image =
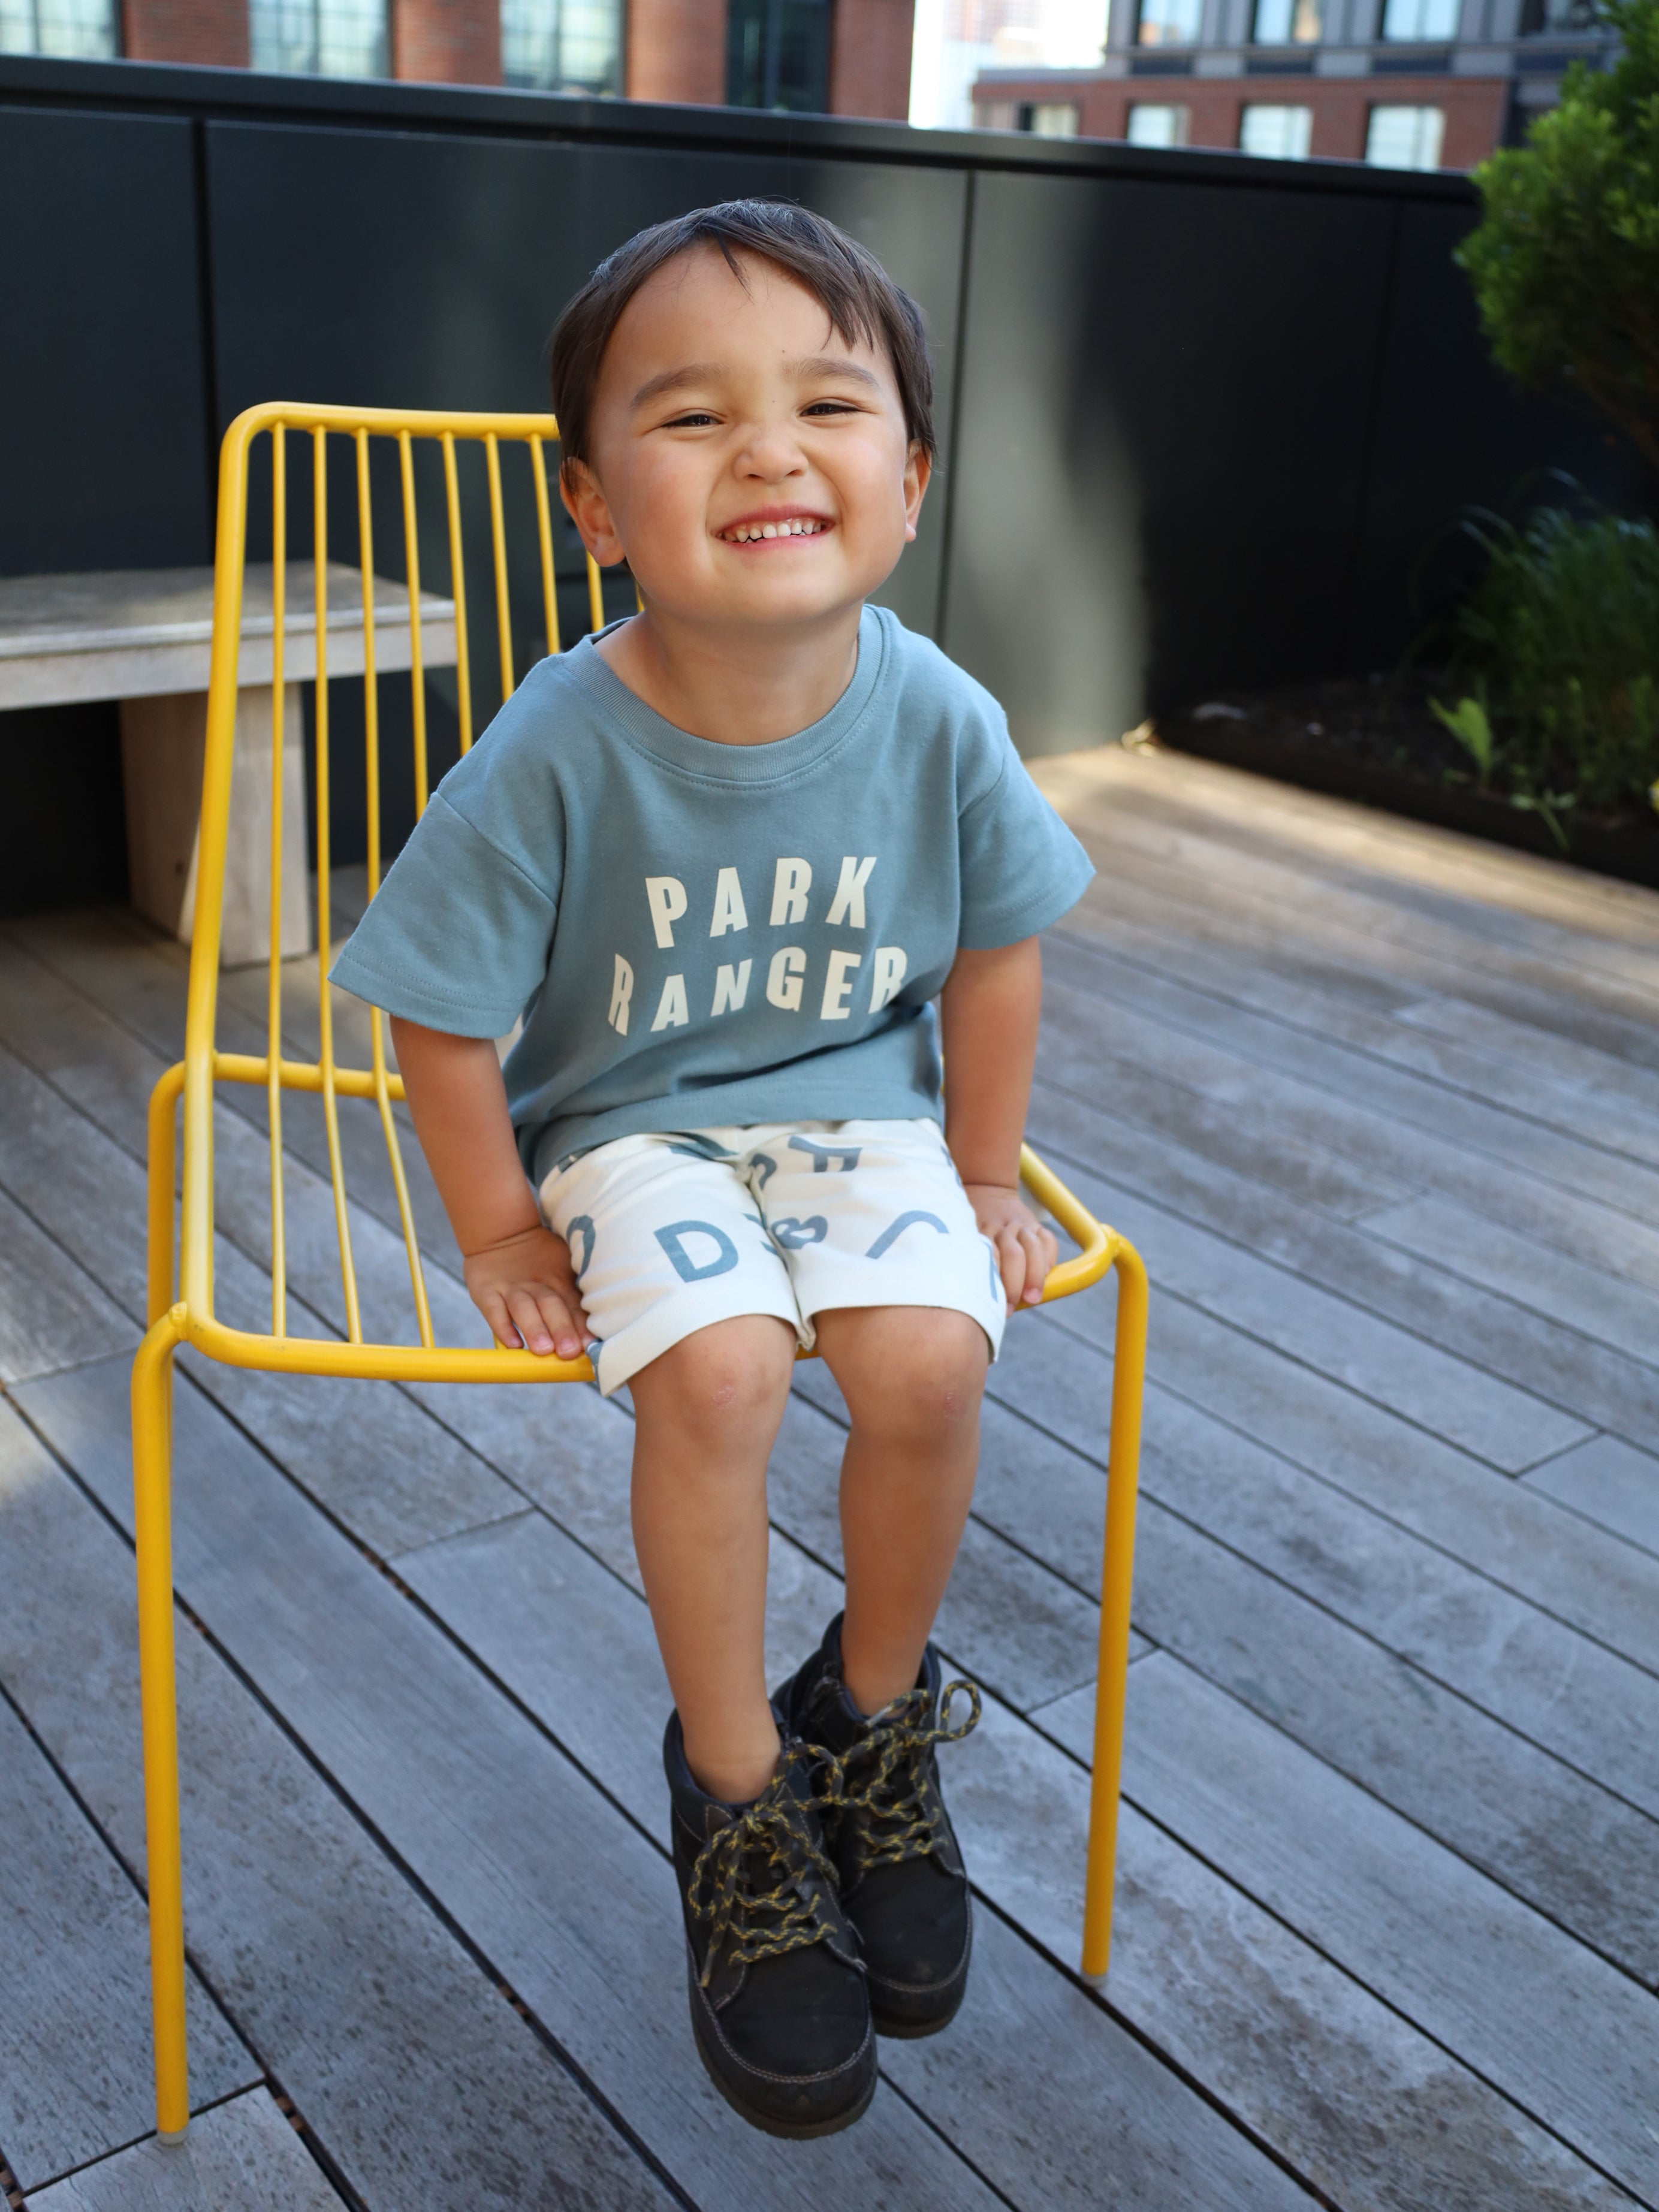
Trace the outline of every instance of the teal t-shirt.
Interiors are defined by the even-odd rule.
[[[959,948],[995,948],[1035,934],[1072,907],[1093,872],[1085,851],[1036,789],[1011,743],[1002,710],[981,687],[884,609],[866,608],[853,681],[825,717],[793,736],[759,745],[728,745],[690,735],[661,718],[620,681],[589,640],[534,668],[470,753],[447,775],[331,972],[335,982],[394,1014],[450,1034],[494,1038],[524,1023],[503,1071],[526,1170],[538,1182],[557,1161],[623,1134],[790,1120],[938,1116],[941,1076],[932,1006]]]

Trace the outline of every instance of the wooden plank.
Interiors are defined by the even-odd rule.
[[[1659,1429],[1659,1370],[1583,1328],[1606,1307],[1627,1316],[1639,1301],[1659,1324],[1659,1299],[1558,1257],[1443,1200],[1429,1198],[1382,1210],[1357,1228],[1328,1219],[1043,1085],[1033,1093],[1029,1133],[1097,1211],[1138,1240],[1174,1289],[1236,1324],[1265,1334],[1254,1317],[1273,1308],[1273,1294],[1239,1297],[1222,1271],[1222,1296],[1200,1232],[1214,1233],[1449,1354],[1584,1423],[1640,1438]],[[1391,1393],[1385,1380],[1370,1386],[1362,1375],[1357,1386],[1477,1451],[1468,1429],[1456,1436],[1408,1395]],[[1269,1340],[1353,1385],[1355,1374],[1276,1333]],[[1542,1449],[1521,1416],[1516,1441],[1530,1464]],[[1559,1277],[1566,1313],[1558,1319],[1540,1285]],[[1523,1301],[1510,1287],[1517,1274],[1533,1285]],[[1472,1256],[1468,1273],[1456,1266],[1465,1249]]]
[[[1588,1094],[1582,1085],[1568,1085],[1536,1063],[1504,1057],[1472,1044],[1461,1034],[1443,1035],[1395,1017],[1413,994],[1402,985],[1387,990],[1391,1004],[1378,1008],[1378,985],[1356,990],[1352,975],[1334,988],[1328,971],[1316,975],[1298,936],[1240,922],[1239,917],[1149,897],[1141,888],[1127,915],[1093,899],[1055,932],[1059,941],[1107,952],[1149,975],[1179,980],[1231,1004],[1335,1042],[1477,1099],[1652,1165],[1659,1164],[1659,1113],[1649,1106]],[[1123,899],[1122,886],[1113,886],[1105,896]]]
[[[1316,1263],[1321,1238],[1332,1239],[1375,1295],[1387,1261],[1373,1261],[1358,1234],[1319,1221],[1294,1239],[1282,1205],[1276,1207],[1286,1259],[1267,1260],[1190,1222],[1120,1183],[1069,1164],[1086,1150],[1095,1156],[1096,1117],[1072,1116],[1084,1129],[1070,1139],[1065,1171],[1079,1197],[1137,1243],[1160,1291],[1187,1300],[1241,1332],[1510,1473],[1522,1468],[1583,1437],[1590,1424],[1333,1291],[1296,1270],[1304,1256]],[[1625,1405],[1659,1407],[1644,1369],[1632,1383],[1621,1360],[1617,1378],[1626,1385]],[[1035,1107],[1031,1122],[1038,1140],[1055,1133],[1061,1112],[1045,1098]],[[1334,1287],[1346,1290],[1346,1270]]]
[[[1659,1678],[1401,1526],[1395,1520],[1249,1443],[1237,1431],[1155,1385],[1149,1395],[1143,1484],[1147,1492],[1628,1801],[1659,1811]],[[1078,1342],[1054,1344],[1039,1326],[994,1376],[999,1399],[1055,1437],[1094,1456],[1103,1456],[1095,1408],[1099,1398],[1078,1357]],[[1523,1492],[1540,1535],[1567,1546],[1586,1538],[1623,1557],[1627,1589],[1651,1577],[1655,1562]],[[1656,1624],[1651,1614],[1645,1635],[1650,1648]]]
[[[265,2090],[258,2090],[216,2106],[195,2119],[184,2144],[172,2148],[150,2139],[62,2180],[31,2200],[36,2212],[226,2212],[233,2205],[238,2212],[340,2212],[341,2200]]]
[[[1135,1616],[1159,1645],[1649,1987],[1659,1983],[1659,1824],[1451,1691],[1423,1670],[1149,1498],[1143,1509],[1137,1543]],[[1302,1540],[1319,1545],[1324,1532],[1314,1528]],[[1366,1566],[1350,1554],[1344,1563],[1358,1573]],[[1051,1708],[1033,1716],[1044,1727]]]
[[[1613,1437],[1598,1437],[1528,1473],[1527,1485],[1607,1530],[1659,1555],[1659,1459]]]
[[[949,2034],[931,2045],[884,2045],[884,2069],[1016,2204],[1164,2208],[1176,2202],[1216,2208],[1304,2203],[1302,2191],[1087,1998],[994,1916],[980,1914],[969,2000]],[[404,1565],[411,1586],[650,1832],[665,1830],[665,1808],[654,1733],[640,1727],[641,1715],[665,1711],[670,1699],[644,1605],[538,1515],[520,1527],[499,1528],[431,1546]],[[815,1640],[819,1622],[837,1601],[836,1582],[821,1570],[803,1610],[770,1591],[774,1674]],[[603,1649],[607,1663],[596,1676],[592,1654]]]
[[[381,1556],[520,1510],[523,1499],[472,1452],[429,1419],[392,1384],[283,1377],[222,1366],[186,1352],[184,1362],[212,1395],[298,1473],[307,1489]],[[0,1189],[29,1197],[51,1235],[85,1268],[100,1277],[137,1322],[144,1307],[144,1175],[140,1166],[8,1052],[0,1048]],[[216,1245],[216,1286],[218,1311],[228,1322],[263,1331],[270,1328],[270,1282],[222,1238]],[[297,1306],[290,1326],[307,1325]]]
[[[135,1348],[142,1332],[13,1200],[0,1194],[0,1382],[10,1384],[103,1357],[116,1348]]]
[[[1256,1096],[1305,1115],[1318,1106],[1328,1117],[1322,1141],[1333,1149],[1367,1158],[1377,1123],[1393,1132],[1393,1146],[1429,1139],[1440,1155],[1470,1156],[1636,1214],[1649,1224],[1659,1222],[1659,1170],[1613,1155],[1348,1047],[1217,1000],[1175,978],[1135,968],[1103,949],[1055,937],[1046,951],[1045,1034],[1064,1022],[1085,1032],[1109,1026],[1121,1049],[1164,1066],[1181,1037],[1184,1066],[1212,1092],[1247,1083]]]
[[[5,1775],[5,1846],[0,1853],[0,1921],[7,1930],[0,2020],[0,2142],[21,2187],[32,2191],[70,2168],[105,2156],[153,2129],[154,2087],[149,2055],[149,2000],[147,1924],[143,1902],[128,1874],[100,1838],[9,1703],[0,1698],[0,1772]],[[198,2108],[259,2080],[260,2071],[194,1974],[189,1976],[187,2008],[197,2057],[191,2090]]]
[[[1121,754],[1115,748],[1097,748],[1034,764],[1037,779],[1061,805],[1082,805],[1115,817],[1156,808],[1164,816],[1224,830],[1243,823],[1275,833],[1304,873],[1349,888],[1363,884],[1372,899],[1415,908],[1427,895],[1431,912],[1460,915],[1471,907],[1486,910],[1488,930],[1531,945],[1543,938],[1615,961],[1626,946],[1651,947],[1659,939],[1653,892],[1599,874],[1166,750]],[[1363,875],[1353,866],[1354,854],[1364,854]]]
[[[188,955],[145,930],[134,918],[109,914],[40,917],[11,925],[14,939],[61,989],[67,985],[125,1028],[134,1040],[149,1045],[163,1067],[182,1056]],[[342,1101],[339,1121],[346,1185],[360,1205],[396,1230],[398,1209],[376,1109],[369,1101]],[[291,1093],[284,1101],[284,1146],[325,1182],[330,1170],[321,1100]],[[419,1149],[405,1133],[405,1155],[413,1207],[424,1240],[453,1260],[453,1239]],[[222,1048],[264,1054],[265,1027],[229,1000],[222,1005],[217,1036]],[[264,1101],[257,1087],[226,1085],[218,1092],[228,1115],[258,1133],[256,1152],[264,1153]],[[254,1189],[266,1189],[263,1171]]]
[[[1139,806],[1126,810],[1073,811],[1073,821],[1122,895],[1138,885],[1162,888],[1177,899],[1200,884],[1205,905],[1233,909],[1277,927],[1292,920],[1357,964],[1415,981],[1420,988],[1462,997],[1650,1069],[1658,1065],[1652,1040],[1650,987],[1628,988],[1605,940],[1579,933],[1571,939],[1574,958],[1553,963],[1516,953],[1491,934],[1492,915],[1480,903],[1457,902],[1455,922],[1442,915],[1430,924],[1401,910],[1370,881],[1334,886],[1295,856],[1266,857],[1249,852],[1231,823],[1194,822]],[[1642,955],[1639,971],[1645,984],[1650,962]],[[1601,973],[1609,950],[1615,967]]]
[[[1611,2212],[1629,2200],[1534,2122],[1128,1802],[1120,1826],[1117,1900],[1108,2000],[1110,2008],[1208,2090],[1343,2212],[1480,2212],[1522,2204],[1531,2212]],[[963,1745],[951,1766],[951,1809],[978,1887],[1006,1914],[1061,1960],[1076,1955],[1087,1817],[1087,1777],[1080,1765],[995,1701],[988,1701],[981,1727]],[[1132,1683],[1159,1660],[1152,1657],[1131,1670]]]
[[[1650,1113],[1659,1113],[1659,1076],[1608,1054],[1452,995],[1437,994],[1398,1008],[1396,1020],[1441,1036],[1465,1037],[1510,1066],[1543,1067],[1556,1082],[1600,1099],[1626,1102]]]
[[[186,1382],[175,1411],[175,1563],[179,1591],[353,1806],[487,1957],[587,2079],[696,2198],[816,2208],[829,2193],[878,2208],[925,2203],[988,2212],[995,2200],[977,2177],[894,2094],[880,2095],[860,2127],[817,2144],[782,2144],[745,2127],[720,2100],[696,2058],[684,2011],[683,1932],[673,1877],[665,1860],[540,1730]],[[122,1525],[130,1511],[118,1372],[105,1366],[76,1376],[74,1390],[35,1385],[26,1407]]]
[[[1583,2155],[1648,2203],[1659,2199],[1659,2142],[1647,2120],[1659,2102],[1659,2007],[1650,1992],[1601,1960],[1168,1655],[1157,1654],[1133,1671],[1125,1785],[1139,1807],[1174,1828],[1260,1901],[1525,2108],[1540,2114]],[[1091,1723],[1092,1700],[1084,1692],[1053,1711],[1053,1728],[1080,1755]]]
[[[1107,751],[1042,767],[1045,778],[1069,783],[1065,811],[1101,836],[1153,837],[1218,848],[1222,876],[1249,879],[1279,902],[1318,914],[1345,910],[1359,917],[1364,927],[1449,947],[1467,965],[1482,959],[1492,967],[1559,969],[1577,991],[1632,981],[1650,991],[1659,906],[1650,890],[1335,800],[1232,771],[1181,760],[1173,782],[1168,775],[1169,754],[1137,760],[1126,775]],[[1089,786],[1103,770],[1120,786],[1106,805]]]
[[[1127,1054],[1226,1108],[1235,1099],[1249,1109],[1276,1116],[1284,1137],[1338,1151],[1365,1169],[1413,1188],[1437,1190],[1582,1261],[1659,1288],[1659,1229],[1620,1210],[1441,1141],[1424,1130],[1401,1128],[1386,1116],[1211,1050],[1198,1036],[1079,1003],[1067,1028],[1047,1018],[1037,1063],[1040,1079],[1093,1104],[1112,1098],[1115,1070]],[[1060,994],[1051,993],[1051,1017],[1061,1009]],[[1110,1039],[1110,1050],[1094,1040]]]
[[[292,2097],[353,2186],[384,2212],[433,2201],[516,2212],[584,2186],[597,2212],[638,2212],[665,2204],[665,2194],[562,2064],[428,1908],[280,1725],[198,1634],[179,1637],[186,1923],[190,1946],[228,2013]],[[132,1553],[8,1407],[0,1409],[0,1680],[129,1864],[145,1857]],[[97,1406],[83,1401],[82,1414],[108,1420],[109,1481],[118,1494],[125,1445],[118,1426],[122,1364],[88,1370]]]
[[[1443,1198],[1425,1197],[1382,1209],[1366,1221],[1366,1231],[1448,1269],[1465,1282],[1479,1284],[1540,1313],[1558,1317],[1578,1335],[1580,1367],[1595,1358],[1595,1346],[1583,1344],[1585,1337],[1620,1348],[1650,1373],[1659,1359],[1659,1295],[1559,1255],[1540,1252],[1535,1243]],[[1654,1434],[1654,1422],[1640,1423],[1642,1434]],[[1609,1420],[1607,1425],[1624,1427],[1624,1420]]]

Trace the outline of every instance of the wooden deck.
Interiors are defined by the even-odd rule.
[[[986,1723],[946,1771],[982,1908],[971,1998],[945,2037],[884,2047],[884,2087],[859,2129],[800,2148],[748,2132],[705,2085],[688,2033],[656,1744],[666,1700],[627,1533],[628,1413],[592,1394],[275,1382],[185,1361],[177,1398],[178,1561],[194,2084],[200,2117],[184,2154],[150,2142],[126,1383],[142,1308],[144,1099],[181,1042],[184,957],[123,914],[46,917],[0,935],[0,2155],[41,2212],[586,2208],[1028,2212],[1522,2212],[1659,2203],[1659,898],[1178,758],[1112,750],[1043,768],[1102,872],[1048,947],[1048,1018],[1032,1137],[1146,1255],[1156,1286],[1116,1954],[1103,1999],[1076,1980],[1111,1307],[1107,1289],[1016,1323],[994,1377],[978,1502],[939,1637],[988,1689]],[[774,1666],[793,1662],[836,1601],[838,1403],[809,1365],[775,1462]],[[339,1323],[315,1122],[295,1115],[293,1279],[314,1313]],[[371,1316],[401,1274],[381,1171],[362,1150],[355,1236]],[[257,1316],[267,1232],[256,1205],[222,1220],[221,1308]],[[472,1331],[430,1191],[422,1194],[441,1331]],[[258,1122],[222,1112],[225,1184],[262,1188]]]

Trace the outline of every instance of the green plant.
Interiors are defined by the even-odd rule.
[[[1597,15],[1620,33],[1625,51],[1612,70],[1596,76],[1580,64],[1569,72],[1559,106],[1533,124],[1525,147],[1498,151],[1474,172],[1484,204],[1482,218],[1457,255],[1473,281],[1485,326],[1498,362],[1525,386],[1586,401],[1614,422],[1654,467],[1659,470],[1659,0],[1603,0]]]
[[[1431,697],[1427,702],[1434,714],[1467,750],[1476,766],[1479,788],[1485,790],[1491,781],[1497,758],[1495,740],[1486,707],[1480,696],[1467,696],[1459,700],[1455,709],[1448,709],[1439,700]]]
[[[1449,623],[1446,658],[1464,693],[1455,710],[1434,709],[1474,758],[1483,785],[1498,770],[1511,793],[1552,819],[1571,804],[1601,811],[1649,804],[1649,788],[1659,776],[1659,532],[1651,523],[1600,515],[1581,520],[1559,508],[1546,508],[1522,525],[1488,513],[1471,516],[1462,526],[1486,555],[1486,573]]]

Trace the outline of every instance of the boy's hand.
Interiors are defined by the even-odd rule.
[[[980,1230],[993,1243],[1011,1314],[1022,1304],[1038,1302],[1048,1272],[1058,1261],[1058,1242],[1051,1231],[1040,1224],[1015,1187],[969,1182],[964,1186]]]
[[[586,1324],[566,1241],[538,1224],[464,1256],[465,1287],[503,1346],[575,1359],[595,1340]]]

